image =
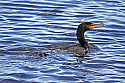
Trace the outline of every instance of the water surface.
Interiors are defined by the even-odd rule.
[[[1,0],[0,3],[0,83],[59,83],[116,83],[125,83],[125,41],[125,4],[124,0],[108,0],[104,1],[100,0],[89,0],[85,1],[81,0],[50,0],[52,1],[46,0]],[[46,49],[48,45],[63,44],[69,45],[71,44],[78,43],[76,39],[75,33],[80,20],[80,19],[84,19],[86,21],[92,21],[90,22],[99,21],[104,21],[105,26],[100,29],[90,31],[86,33],[86,38],[89,42],[95,46],[94,50],[89,53],[84,57],[77,57],[73,55],[75,54],[65,52],[49,53],[49,55],[45,57],[34,56],[33,53],[27,53],[27,50],[40,51],[40,49]]]

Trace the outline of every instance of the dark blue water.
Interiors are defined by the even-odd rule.
[[[87,1],[81,0],[0,0],[0,83],[125,83],[125,0],[85,0]],[[86,39],[88,39],[90,43],[94,45],[95,47],[94,51],[90,52],[84,57],[75,57],[74,54],[65,52],[49,53],[49,55],[45,57],[40,57],[33,53],[33,51],[37,51],[41,52],[40,48],[41,49],[47,49],[47,45],[63,44],[67,44],[67,45],[71,44],[78,43],[76,39],[75,33],[80,20],[80,19],[84,19],[86,21],[103,21],[105,25],[99,29],[87,32],[86,35]]]

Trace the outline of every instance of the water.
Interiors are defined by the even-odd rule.
[[[125,83],[125,41],[125,0],[108,0],[104,1],[100,0],[86,0],[88,1],[80,0],[23,0],[0,0],[0,83]],[[89,42],[95,46],[94,51],[90,52],[84,57],[75,57],[74,54],[65,52],[53,53],[45,57],[41,57],[32,55],[32,53],[27,53],[27,51],[32,50],[39,50],[37,49],[47,48],[48,45],[53,45],[58,43],[62,43],[71,44],[78,43],[76,39],[75,33],[80,20],[80,19],[84,19],[86,21],[104,21],[105,26],[99,29],[87,32],[86,37],[89,41]]]

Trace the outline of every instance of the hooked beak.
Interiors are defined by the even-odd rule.
[[[95,23],[92,24],[88,26],[89,29],[93,29],[97,28],[97,24],[93,24]]]
[[[87,26],[91,29],[99,28],[104,26],[105,25],[101,22],[97,23],[92,23],[91,25]]]

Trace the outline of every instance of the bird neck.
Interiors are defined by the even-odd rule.
[[[86,49],[87,45],[86,47],[87,44],[87,40],[86,42],[84,35],[85,33],[88,29],[86,25],[84,24],[80,24],[77,29],[77,34],[76,32],[77,38],[77,39],[79,42],[81,46],[82,47]]]

